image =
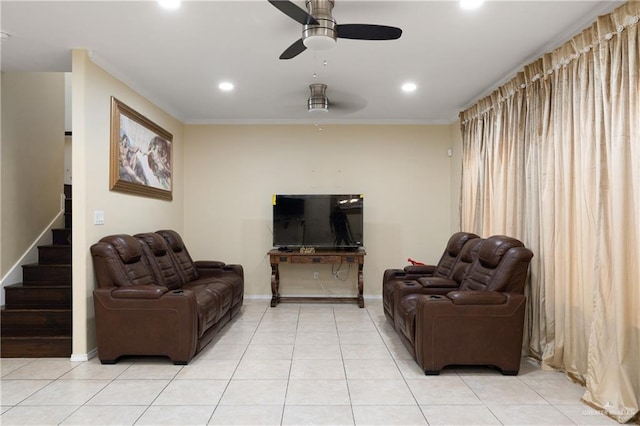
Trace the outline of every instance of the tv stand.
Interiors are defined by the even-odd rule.
[[[295,251],[289,252],[284,252],[277,249],[272,249],[268,253],[270,259],[271,269],[271,286],[272,292],[271,307],[276,307],[278,303],[285,302],[322,302],[337,303],[356,302],[360,308],[364,308],[363,287],[364,289],[363,275],[364,257],[366,253],[364,249],[359,249],[351,251],[332,251],[317,250],[313,253],[303,253]],[[279,266],[281,263],[298,264],[358,264],[357,288],[358,292],[357,297],[337,297],[315,296],[293,297],[281,296],[279,290],[280,279]]]

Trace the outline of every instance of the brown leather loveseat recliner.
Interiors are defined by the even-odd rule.
[[[449,239],[446,247],[437,265],[410,265],[406,266],[402,269],[388,269],[384,271],[383,278],[383,307],[386,317],[392,322],[394,322],[394,306],[396,298],[394,293],[396,288],[396,282],[401,281],[407,282],[419,279],[425,277],[434,277],[451,278],[455,268],[459,260],[461,251],[468,241],[479,238],[476,234],[465,232],[456,232]]]
[[[524,290],[528,269],[533,253],[518,240],[504,236],[493,236],[484,240],[474,239],[467,242],[461,253],[460,262],[452,279],[437,277],[424,277],[412,282],[402,281],[395,282],[394,326],[401,339],[420,367],[428,374],[438,374],[443,367],[450,365],[490,365],[498,367],[506,376],[518,374],[520,366],[525,307]],[[464,270],[461,281],[456,280],[460,272]]]
[[[181,238],[175,231],[165,230],[133,236],[123,234],[104,237],[90,248],[93,259],[98,286],[93,292],[95,311],[98,351],[98,357],[103,364],[114,363],[123,355],[164,355],[170,358],[174,364],[186,364],[211,341],[217,332],[239,312],[243,302],[244,286],[243,268],[239,265],[230,265],[217,261],[193,262]]]

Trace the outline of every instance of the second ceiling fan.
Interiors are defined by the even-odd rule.
[[[319,50],[327,49],[335,45],[337,38],[364,40],[394,40],[400,38],[402,30],[396,27],[368,24],[337,24],[332,15],[332,10],[334,6],[334,0],[306,0],[306,11],[288,0],[267,0],[286,15],[303,25],[302,37],[291,45],[280,55],[279,59],[292,59],[308,48]]]

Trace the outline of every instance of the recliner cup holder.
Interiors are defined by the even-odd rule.
[[[430,295],[429,298],[431,300],[436,300],[443,299],[444,297],[440,295]]]
[[[416,285],[416,282],[414,281],[404,281],[405,285],[412,286]]]

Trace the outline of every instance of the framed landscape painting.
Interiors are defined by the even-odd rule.
[[[110,190],[167,200],[172,200],[172,134],[163,129],[113,96],[111,102],[110,178]]]

